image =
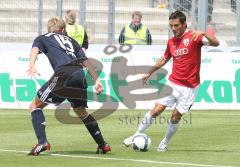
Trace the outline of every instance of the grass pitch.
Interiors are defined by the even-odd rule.
[[[25,110],[0,110],[0,167],[36,167],[49,166],[47,167],[85,166],[89,167],[118,166],[131,167],[136,166],[141,167],[152,166],[150,167],[161,166],[171,167],[192,166],[206,167],[223,166],[240,166],[240,111],[192,111],[192,114],[186,114],[178,131],[172,139],[170,143],[168,152],[160,153],[156,151],[159,142],[163,137],[165,133],[167,125],[167,119],[171,117],[171,112],[167,111],[163,113],[161,118],[156,120],[152,126],[145,132],[152,139],[152,145],[150,151],[144,153],[135,151],[122,145],[123,139],[133,134],[146,111],[140,110],[120,110],[106,118],[99,121],[99,125],[106,140],[112,147],[112,152],[105,155],[95,155],[96,145],[87,131],[84,125],[70,125],[63,124],[57,121],[52,110],[44,110],[47,124],[46,128],[48,139],[52,146],[51,151],[37,157],[27,156],[26,154],[36,142],[36,138],[31,123],[31,119],[29,111]]]

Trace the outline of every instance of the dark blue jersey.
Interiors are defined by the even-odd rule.
[[[46,33],[48,34],[41,35],[36,38],[33,43],[32,47],[36,47],[40,49],[40,53],[44,53],[48,58],[53,69],[54,69],[55,72],[60,66],[71,63],[73,61],[79,59],[83,62],[84,61],[88,59],[85,55],[85,54],[77,42],[73,39],[69,37],[62,34],[54,33]]]

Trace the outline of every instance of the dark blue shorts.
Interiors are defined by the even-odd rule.
[[[40,100],[41,101],[45,103],[51,103],[57,105],[61,104],[64,100],[68,100],[73,108],[82,107],[87,107],[87,83],[85,77],[84,71],[82,69],[72,72],[71,70],[63,73],[62,71],[58,72],[57,72],[52,76],[50,80],[41,87],[37,93],[37,95]]]

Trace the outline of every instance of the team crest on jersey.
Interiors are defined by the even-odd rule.
[[[183,42],[185,46],[188,46],[189,42],[189,39],[187,38],[188,39],[184,39]]]

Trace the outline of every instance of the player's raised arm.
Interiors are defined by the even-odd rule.
[[[205,32],[204,35],[204,37],[206,37],[208,41],[210,46],[219,46],[219,42],[217,38],[215,36],[211,35],[209,35],[209,34]]]
[[[219,42],[217,38],[213,35],[211,35],[205,32],[201,31],[193,31],[192,33],[191,31],[192,40],[196,41],[199,36],[203,36],[204,37],[208,40],[206,41],[205,42],[203,38],[203,43],[206,42],[207,42],[207,45],[212,46],[219,46]]]
[[[151,73],[153,73],[157,70],[159,69],[167,63],[167,61],[164,57],[164,56],[160,58],[156,63],[147,73],[143,75],[142,79],[143,81],[143,85],[146,85],[147,83],[148,78],[153,74]]]
[[[30,54],[29,67],[28,65],[27,75],[31,77],[33,76],[34,78],[36,73],[37,74],[40,75],[37,70],[35,66],[35,63],[39,52],[39,48],[37,47],[33,47],[31,50]]]
[[[104,90],[104,89],[101,83],[98,78],[98,75],[95,70],[93,66],[88,59],[86,60],[82,63],[84,67],[86,67],[88,70],[94,81],[95,85],[95,89],[98,95],[99,94]]]

